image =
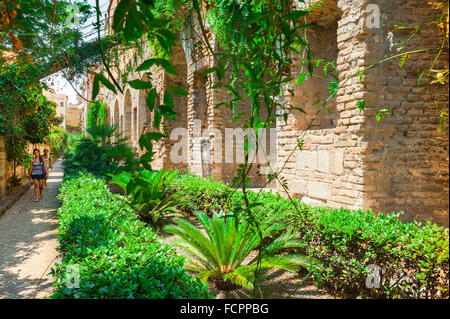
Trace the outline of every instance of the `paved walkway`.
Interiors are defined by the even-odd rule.
[[[32,187],[0,218],[0,298],[40,298],[50,295],[53,278],[49,273],[52,265],[57,260],[57,210],[60,202],[56,199],[63,176],[61,161],[56,161],[47,181],[48,186],[44,191],[44,198],[38,202],[34,203],[34,188]],[[36,290],[41,277],[42,279],[38,290]]]

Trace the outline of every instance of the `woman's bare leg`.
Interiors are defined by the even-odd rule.
[[[36,197],[35,201],[36,203],[39,199],[39,181],[35,179],[33,179],[34,188],[35,192],[35,199]]]
[[[43,190],[45,181],[46,180],[43,179],[39,180],[40,188],[40,196],[42,200],[43,194]]]

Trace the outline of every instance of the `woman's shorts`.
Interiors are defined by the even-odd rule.
[[[34,180],[44,180],[46,176],[47,175],[33,175],[30,177]]]

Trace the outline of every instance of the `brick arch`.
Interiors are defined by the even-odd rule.
[[[132,116],[133,104],[132,99],[131,90],[128,88],[125,93],[124,98],[123,116],[122,121],[122,130],[124,134],[124,137],[132,138]]]
[[[172,50],[171,62],[175,68],[179,76],[175,76],[167,73],[165,75],[165,87],[176,86],[180,87],[187,91],[189,90],[188,85],[188,71],[186,55],[181,43],[178,43]],[[170,132],[175,129],[179,128],[183,128],[187,129],[188,117],[188,97],[181,95],[173,95],[174,103],[174,110],[176,114],[176,121],[169,120],[165,122]],[[176,167],[179,169],[187,168],[187,154],[186,152],[181,163],[174,164],[170,159],[170,157],[165,166]],[[166,146],[169,153],[174,144],[179,142],[174,140],[168,140]],[[185,145],[185,149],[187,153],[187,146]]]
[[[107,111],[106,124],[110,125],[112,123],[111,112],[110,108],[107,105]]]
[[[172,49],[172,55],[171,62],[174,66],[179,76],[175,76],[166,73],[165,80],[165,87],[175,86],[179,86],[188,91],[187,74],[187,65],[186,56],[183,48],[180,43]],[[188,97],[180,95],[176,95],[174,98],[174,110],[177,114],[176,115],[176,125],[186,127],[187,119],[187,109]]]
[[[172,50],[171,62],[175,69],[178,75],[174,75],[164,72],[154,77],[163,80],[157,84],[158,95],[156,105],[162,102],[165,90],[172,86],[178,86],[188,91],[188,70],[186,56],[183,48],[179,42]],[[163,138],[156,144],[154,149],[157,153],[153,165],[155,169],[165,168],[170,169],[174,168],[181,169],[187,168],[187,145],[185,145],[183,153],[184,157],[181,161],[174,163],[170,157],[170,153],[174,144],[180,142],[180,136],[177,141],[169,138]],[[167,128],[169,133],[178,128],[187,128],[188,118],[188,97],[184,96],[173,95],[174,103],[174,110],[176,113],[175,120],[163,118],[160,131],[163,132],[163,127]],[[149,114],[147,119],[153,120],[153,114]],[[148,129],[155,130],[151,125]],[[187,139],[183,138],[184,142]]]
[[[146,90],[139,90],[137,105],[137,124],[135,128],[137,138],[138,140],[140,136],[146,124],[147,124],[146,132],[151,130],[151,115],[146,103],[147,97],[148,95]],[[148,81],[148,77],[146,73],[142,77],[143,82],[144,81]]]
[[[112,118],[112,125],[116,125],[117,127],[117,131],[115,132],[119,133],[119,122],[120,116],[119,107],[119,103],[117,99],[113,101]]]
[[[133,147],[137,147],[138,143],[138,139],[140,134],[139,135],[137,127],[138,125],[138,108],[135,104],[132,109],[131,120],[131,127],[132,131],[131,136],[131,142]]]
[[[117,99],[116,99],[113,104],[113,113],[112,111],[113,117],[112,115],[113,124],[119,124],[120,113],[119,110],[119,103]]]

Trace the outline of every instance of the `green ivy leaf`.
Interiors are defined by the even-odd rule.
[[[308,78],[308,74],[306,73],[300,73],[298,76],[297,81],[297,83],[300,87],[304,81],[305,80]]]
[[[172,93],[176,95],[185,96],[189,95],[189,93],[183,88],[179,86],[170,86],[168,90],[172,92]]]
[[[169,91],[166,91],[164,94],[163,100],[165,105],[171,108],[172,110],[174,107],[174,101],[172,96]]]
[[[178,75],[174,67],[168,60],[164,59],[159,59],[159,62],[162,67],[169,73],[173,74],[174,75]]]
[[[363,111],[365,107],[366,103],[366,101],[364,100],[359,100],[361,101],[357,101],[357,108],[361,111]]]
[[[419,86],[422,78],[425,72],[423,71],[422,71],[419,76],[417,80],[417,88]]]
[[[136,71],[142,71],[147,70],[153,66],[154,65],[159,65],[158,59],[154,58],[151,58],[146,60],[142,63],[136,68]]]
[[[174,112],[172,108],[166,105],[160,105],[156,111],[156,113],[160,114],[165,117],[174,120],[176,120],[176,112]]]
[[[151,113],[154,110],[155,106],[156,99],[157,95],[157,92],[155,88],[151,89],[147,96],[146,103]]]
[[[139,80],[141,79],[138,79],[134,80],[128,81],[128,83],[132,88],[137,89],[148,89],[152,88],[152,83],[147,81]]]
[[[92,98],[94,101],[97,96],[99,92],[99,79],[97,75],[97,73],[94,77],[93,84]]]
[[[98,73],[100,74],[96,74],[96,75],[101,83],[107,87],[110,90],[116,94],[117,94],[115,87],[103,74],[104,73]]]
[[[376,119],[378,122],[383,118],[389,115],[390,114],[388,109],[381,109],[381,110],[377,112],[376,117]]]

